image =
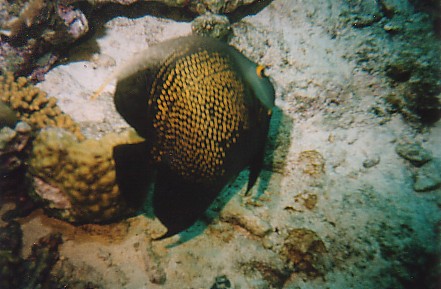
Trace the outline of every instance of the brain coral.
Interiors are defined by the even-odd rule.
[[[62,129],[54,128],[48,128],[40,131],[33,143],[33,148],[29,162],[30,171],[33,176],[34,188],[34,198],[45,203],[45,209],[51,215],[75,223],[89,223],[109,221],[125,213],[126,208],[115,180],[115,166],[112,154],[114,145],[139,142],[141,138],[131,131],[121,134],[109,134],[98,140],[88,139],[80,143],[73,134]]]
[[[26,122],[36,129],[40,129],[46,127],[59,127],[71,131],[80,140],[84,139],[79,126],[72,119],[69,115],[63,113],[56,103],[58,101],[53,97],[47,97],[46,93],[31,84],[23,76],[15,79],[12,73],[6,73],[6,75],[0,75],[0,100],[6,104],[16,112],[18,118]]]

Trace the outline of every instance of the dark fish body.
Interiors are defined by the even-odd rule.
[[[174,39],[149,48],[119,75],[114,99],[117,110],[125,119],[146,141],[141,150],[146,154],[138,159],[147,159],[150,165],[145,167],[146,174],[145,179],[150,178],[155,184],[153,200],[153,212],[169,230],[166,236],[171,236],[192,225],[203,213],[226,184],[237,176],[239,172],[248,167],[250,168],[249,188],[253,185],[261,169],[265,142],[267,136],[272,106],[274,105],[274,88],[266,77],[258,74],[258,66],[249,60],[239,52],[226,44],[210,38],[192,36]],[[116,157],[117,175],[124,176],[127,183],[127,171],[120,171],[134,166],[138,160],[132,160],[132,165],[118,165],[118,157]],[[139,180],[141,174],[138,170],[134,188],[139,190],[144,182]]]

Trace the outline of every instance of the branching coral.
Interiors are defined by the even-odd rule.
[[[45,201],[47,211],[52,215],[65,220],[76,223],[95,222],[103,222],[111,220],[122,214],[126,214],[124,201],[121,196],[115,178],[115,165],[112,155],[113,147],[119,144],[139,142],[143,140],[131,131],[121,135],[110,134],[99,140],[89,140],[79,143],[73,134],[61,129],[49,128],[41,131],[35,140],[31,158],[29,162],[31,172],[34,177],[35,198]]]
[[[4,75],[0,76],[0,100],[12,108],[16,113],[18,118],[30,124],[33,128],[40,129],[46,127],[58,127],[66,129],[74,133],[78,139],[83,140],[84,138],[80,130],[80,128],[72,119],[69,115],[63,113],[59,107],[58,107],[56,98],[52,97],[47,97],[46,93],[31,84],[23,77],[15,79],[11,72]]]
[[[42,20],[46,20],[48,16],[46,5],[44,0],[33,0],[25,4],[21,10],[19,17],[14,17],[5,23],[2,32],[7,34],[9,36],[14,36],[19,34],[23,29],[28,28],[32,25],[37,24],[35,25],[41,24]],[[13,10],[13,8],[17,9],[16,7],[12,7],[9,9]]]

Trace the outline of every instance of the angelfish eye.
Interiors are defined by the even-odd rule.
[[[262,65],[257,65],[256,69],[256,73],[259,78],[262,78],[267,77],[266,72],[265,74],[265,69],[266,67]]]

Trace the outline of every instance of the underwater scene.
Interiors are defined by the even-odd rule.
[[[434,0],[220,0],[0,0],[0,288],[135,289],[439,289],[441,284],[441,2]]]

